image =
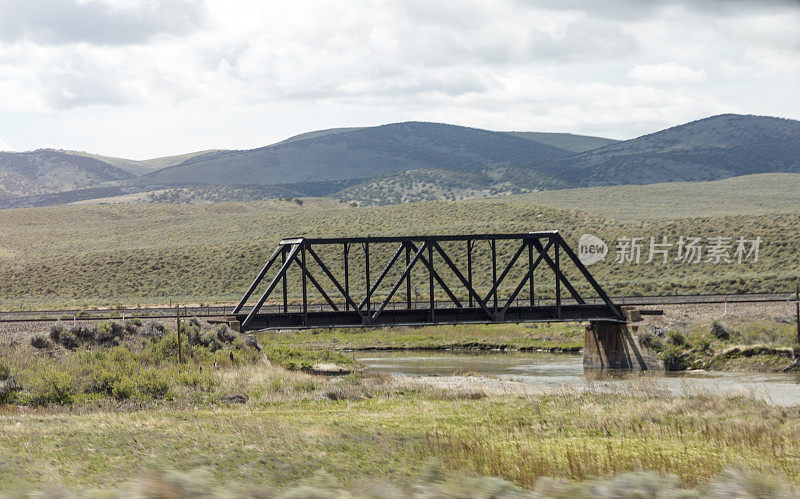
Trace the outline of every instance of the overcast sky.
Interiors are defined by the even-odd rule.
[[[27,150],[42,147],[60,147],[140,159],[204,149],[257,147],[309,130],[415,120],[443,122],[499,130],[563,131],[625,139],[721,112],[750,113],[800,119],[800,0],[606,0],[409,0],[267,1],[207,0],[0,0],[0,149]]]

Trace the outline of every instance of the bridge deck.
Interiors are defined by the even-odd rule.
[[[604,304],[571,304],[573,305],[551,306],[522,306],[510,307],[502,314],[498,310],[498,318],[491,318],[479,307],[452,307],[431,309],[410,309],[386,310],[374,320],[369,320],[356,311],[308,311],[305,318],[302,312],[289,312],[259,313],[254,315],[248,326],[248,330],[275,329],[296,329],[338,327],[376,327],[430,325],[441,325],[465,323],[482,324],[496,323],[602,321],[620,321],[616,313]],[[241,313],[233,317],[240,323],[246,319],[248,314]]]

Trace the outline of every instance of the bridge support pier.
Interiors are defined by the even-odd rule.
[[[638,325],[632,324],[642,319],[637,309],[623,307],[623,312],[628,322],[594,321],[586,325],[583,363],[584,369],[612,369],[643,370],[663,370],[664,366],[657,354],[651,347],[642,343],[638,336]]]

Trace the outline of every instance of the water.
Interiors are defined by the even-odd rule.
[[[591,387],[607,390],[622,389],[633,375],[628,372],[584,373],[581,355],[538,353],[483,353],[446,351],[426,352],[413,351],[403,352],[373,352],[355,352],[354,357],[372,369],[398,376],[446,376],[466,373],[490,376],[544,386],[563,386],[581,388]],[[663,389],[675,394],[696,393],[712,393],[751,396],[779,405],[791,405],[800,404],[800,375],[796,373],[759,373],[691,371],[678,373],[647,373],[645,380],[656,388]]]

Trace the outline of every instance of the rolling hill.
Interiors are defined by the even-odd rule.
[[[18,153],[8,152],[0,152],[0,197],[10,199],[22,196],[47,194],[72,190],[101,184],[105,182],[124,180],[134,178],[132,174],[122,169],[96,159],[68,154],[50,149],[40,149],[35,151]]]
[[[504,132],[506,133],[515,136],[565,149],[574,153],[579,153],[609,145],[618,142],[617,140],[605,138],[564,133],[526,132]]]
[[[57,150],[67,154],[91,158],[111,165],[127,171],[132,174],[137,176],[152,172],[164,168],[175,165],[192,158],[200,155],[212,152],[216,152],[218,150],[207,150],[188,153],[179,155],[162,157],[144,160],[134,160],[122,158],[99,155],[82,151],[64,150]]]
[[[570,151],[538,142],[498,132],[434,123],[408,122],[315,135],[252,150],[209,153],[140,177],[136,183],[170,184],[189,183],[224,184],[235,183],[271,184],[373,177],[387,172],[415,169],[459,169],[483,167],[495,164],[527,165],[572,155]]]
[[[506,202],[528,202],[544,207],[568,209],[575,209],[619,220],[658,220],[693,217],[701,218],[740,215],[761,215],[769,213],[800,213],[800,173],[768,173],[743,176],[714,181],[694,182],[677,182],[637,185],[606,186],[545,191],[499,198]]]
[[[634,139],[623,141],[539,166],[543,171],[575,186],[642,184],[665,182],[714,180],[757,173],[800,172],[800,121],[760,116],[726,114],[695,121]]]
[[[381,205],[425,200],[460,199],[608,185],[635,185],[708,181],[762,173],[800,173],[800,121],[768,117],[729,114],[715,116],[623,141],[562,133],[522,132],[498,132],[438,123],[410,122],[358,128],[335,128],[304,133],[267,146],[248,150],[210,150],[140,161],[72,151],[42,150],[24,153],[0,153],[0,208],[65,204],[72,202],[118,202],[157,201],[183,203],[260,200],[275,197],[328,197],[364,205]],[[157,195],[137,195],[157,191]]]

